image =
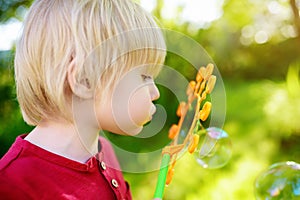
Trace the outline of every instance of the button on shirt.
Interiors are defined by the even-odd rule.
[[[100,138],[101,150],[98,154],[89,159],[88,162],[83,164],[63,157],[52,153],[32,144],[23,138],[27,135],[23,135],[18,137],[10,149],[0,161],[0,197],[3,199],[77,199],[122,200],[130,200],[132,199],[128,184],[123,178],[117,159],[109,142],[103,138]]]

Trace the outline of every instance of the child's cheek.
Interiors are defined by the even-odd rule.
[[[129,101],[129,114],[130,118],[133,122],[135,124],[138,126],[142,126],[146,123],[151,120],[152,116],[151,117],[151,113],[153,109],[153,105],[150,99],[150,96],[148,92],[147,93],[147,88],[143,87],[134,92],[131,97]]]

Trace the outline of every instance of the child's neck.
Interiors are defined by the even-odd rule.
[[[98,134],[97,130],[85,130],[83,134],[82,131],[76,129],[76,125],[69,123],[62,123],[50,121],[42,121],[25,139],[30,142],[46,150],[56,154],[60,155],[69,159],[84,163],[91,157],[97,153],[98,149]],[[77,133],[80,132],[81,134]]]

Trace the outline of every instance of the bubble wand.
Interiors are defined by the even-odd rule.
[[[171,184],[170,183],[174,174],[174,167],[179,153],[187,149],[190,154],[194,153],[199,143],[200,136],[204,134],[210,134],[210,137],[203,142],[198,154],[202,157],[212,156],[216,151],[217,140],[209,139],[209,138],[214,137],[220,139],[228,135],[220,129],[215,128],[205,129],[201,122],[206,121],[210,114],[212,105],[209,101],[206,100],[207,94],[211,94],[216,82],[216,76],[212,75],[214,67],[214,64],[209,64],[205,67],[200,67],[196,75],[196,79],[189,82],[186,92],[187,96],[187,102],[180,102],[176,113],[179,118],[178,124],[173,124],[169,130],[169,138],[173,140],[169,145],[164,148],[162,152],[162,157],[158,179],[154,196],[154,200],[159,200],[163,198],[165,185]],[[190,125],[186,125],[187,115],[191,110],[195,111]],[[184,132],[185,125],[189,128],[183,140],[182,144],[180,144],[179,135]],[[195,104],[195,109],[193,110],[191,106]]]

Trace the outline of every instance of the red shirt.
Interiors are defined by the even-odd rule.
[[[0,159],[0,199],[64,199],[92,199],[111,200],[120,199],[128,200],[132,199],[128,184],[124,180],[117,159],[109,142],[103,138],[100,138],[101,150],[97,155],[92,157],[84,164],[63,157],[45,150],[23,139],[27,135],[23,135],[18,137],[7,153]]]

